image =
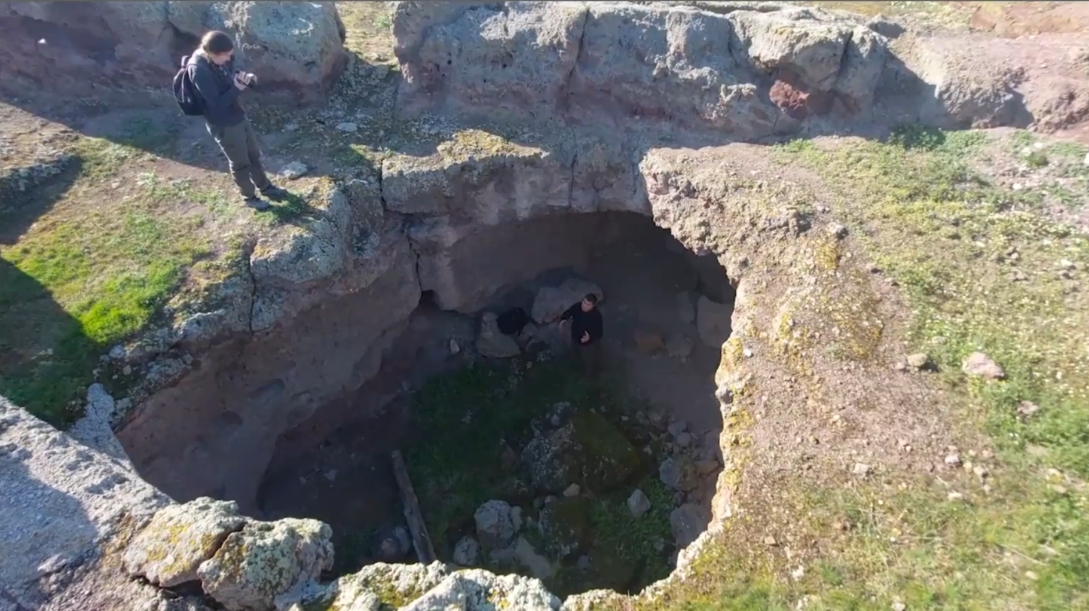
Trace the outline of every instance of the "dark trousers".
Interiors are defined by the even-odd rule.
[[[215,139],[229,162],[229,167],[234,180],[245,197],[255,197],[257,189],[264,190],[270,187],[271,183],[264,170],[261,161],[261,153],[255,133],[248,119],[244,119],[240,124],[229,126],[216,126],[208,124],[208,131]]]
[[[595,378],[599,375],[601,368],[601,347],[600,342],[595,342],[587,345],[579,344],[575,347],[575,351],[583,367],[585,375],[591,378]]]

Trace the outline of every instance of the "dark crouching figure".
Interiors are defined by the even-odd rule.
[[[600,370],[600,341],[603,335],[603,318],[597,307],[598,297],[591,293],[585,296],[582,301],[571,306],[560,316],[560,323],[561,327],[570,323],[570,336],[572,342],[588,376],[595,377]]]
[[[199,48],[185,62],[185,70],[196,90],[209,133],[213,136],[227,158],[232,175],[242,194],[246,205],[257,210],[269,209],[269,204],[260,197],[257,191],[271,199],[278,200],[285,198],[287,193],[271,183],[262,166],[260,149],[253,129],[239,100],[240,94],[248,88],[256,85],[256,75],[235,70],[233,61],[234,45],[229,35],[213,30],[203,37]]]

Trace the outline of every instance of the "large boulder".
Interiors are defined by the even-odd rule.
[[[322,522],[306,519],[286,519],[273,522],[248,522],[241,531],[230,534],[212,558],[199,566],[198,572],[204,591],[229,611],[247,611],[272,608],[279,597],[287,595],[301,596],[305,587],[313,585],[323,572],[332,568],[334,559],[330,527]]]
[[[513,575],[498,576],[483,570],[471,569],[456,572],[448,576],[430,591],[406,606],[402,607],[402,611],[424,611],[454,609],[469,611],[489,611],[497,609],[516,609],[522,611],[559,611],[561,601],[545,589],[541,582],[536,579]]]
[[[407,89],[430,88],[441,83],[445,94],[452,105],[464,105],[468,111],[477,103],[487,103],[520,112],[545,115],[552,112],[551,103],[559,98],[578,57],[580,37],[586,17],[585,8],[579,4],[511,2],[501,7],[488,6],[466,11],[450,24],[434,24],[414,54],[419,61],[413,64],[412,78],[407,84]]]
[[[544,551],[551,557],[558,559],[566,558],[578,551],[586,544],[589,538],[589,517],[590,508],[589,501],[584,498],[561,498],[545,505],[541,510],[536,525],[536,529],[543,546]]]
[[[619,430],[598,413],[580,410],[572,418],[570,422],[555,431],[536,437],[528,443],[522,454],[523,463],[528,470],[533,487],[541,493],[560,493],[574,483],[591,492],[602,492],[620,484],[638,468],[641,460],[638,452]]]
[[[217,2],[211,3],[204,17],[204,28],[225,30],[234,36],[240,65],[259,76],[259,91],[286,92],[301,101],[318,101],[324,98],[346,65],[347,55],[344,49],[344,30],[334,2]]]
[[[572,75],[570,84],[572,113],[585,120],[599,120],[617,126],[624,120],[653,121],[668,117],[681,126],[710,128],[738,132],[749,138],[771,133],[778,110],[759,96],[750,67],[729,52],[737,39],[729,16],[687,8],[628,4],[591,4],[589,8],[577,66]]]
[[[239,514],[237,504],[229,501],[219,501],[204,497],[183,505],[171,505],[157,512],[149,524],[131,543],[124,555],[124,564],[130,575],[146,578],[151,583],[165,587],[171,587],[196,580],[198,567],[213,556],[229,535],[242,529],[247,520]]]
[[[593,294],[597,296],[599,302],[604,299],[604,293],[600,287],[591,282],[572,278],[565,281],[558,286],[552,287],[542,287],[538,292],[533,302],[531,314],[532,318],[539,323],[550,323],[556,320],[569,308],[575,304],[580,303],[587,294]]]
[[[366,566],[356,573],[344,576],[322,588],[306,592],[300,602],[289,607],[289,611],[303,611],[307,609],[341,609],[357,611],[374,611],[401,607],[408,601],[414,600],[439,585],[450,572],[443,564],[436,562],[430,565],[416,564],[389,564],[379,563]]]
[[[512,508],[507,502],[499,500],[490,500],[479,507],[474,514],[474,519],[478,536],[485,547],[494,549],[504,547],[511,542],[516,532],[512,516]]]
[[[11,73],[34,81],[46,90],[87,96],[88,86],[102,93],[167,88],[182,55],[191,51],[192,41],[212,29],[224,30],[234,36],[239,64],[259,76],[259,95],[267,92],[287,94],[294,100],[310,102],[322,99],[345,65],[343,26],[333,3],[263,2],[196,2],[154,1],[146,2],[116,2],[99,5],[76,5],[65,2],[5,2],[0,8],[0,26],[6,34],[0,44],[0,61]]]

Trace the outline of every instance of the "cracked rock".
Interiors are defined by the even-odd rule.
[[[238,506],[232,501],[219,501],[203,497],[182,505],[172,505],[158,511],[147,526],[133,540],[124,554],[124,565],[129,575],[144,577],[152,583],[165,588],[196,580],[199,565],[213,556],[229,535],[241,529],[247,520],[238,513]]]
[[[274,522],[248,522],[241,531],[230,534],[213,557],[200,565],[198,572],[204,591],[229,611],[244,611],[272,608],[280,597],[295,594],[318,579],[321,572],[332,568],[334,555],[330,539],[332,532],[329,526],[319,521],[307,519],[285,519]]]

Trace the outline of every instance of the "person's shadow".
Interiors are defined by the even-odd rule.
[[[70,405],[79,403],[86,388],[92,381],[92,370],[104,348],[84,334],[81,323],[67,312],[40,283],[5,259],[0,259],[0,394],[52,424],[59,426],[69,423],[78,415]]]

